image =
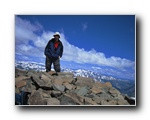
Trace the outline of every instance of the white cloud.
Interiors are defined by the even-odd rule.
[[[15,21],[15,34],[16,44],[28,44],[28,41],[31,40],[35,40],[37,36],[34,32],[39,31],[40,29],[39,27],[30,23],[29,21],[25,20],[22,19],[16,16]]]
[[[21,44],[19,47],[20,50],[27,52],[33,49],[33,47],[29,45],[28,46],[26,45]]]
[[[16,34],[15,32],[16,46],[16,53],[20,54],[37,56],[42,57],[44,57],[44,51],[45,47],[48,42],[53,36],[54,32],[50,31],[44,31],[41,29],[43,29],[42,25],[39,24],[41,23],[36,24],[32,24],[32,23],[26,20],[24,20],[18,17],[16,17],[16,24],[15,28]],[[95,64],[103,66],[108,66],[121,69],[130,68],[134,68],[135,62],[127,59],[113,56],[109,58],[106,58],[105,54],[101,52],[97,52],[96,50],[92,49],[89,51],[84,50],[83,48],[79,48],[69,43],[68,40],[66,40],[65,36],[62,32],[61,34],[61,40],[64,46],[64,53],[62,59],[64,61],[73,61],[79,63],[86,63]],[[44,32],[40,35],[36,34],[35,32],[41,30]],[[83,25],[83,30],[87,29],[87,23]],[[35,46],[33,46],[29,44],[29,40],[33,42]]]
[[[72,45],[68,43],[65,39],[66,38],[62,38],[62,42],[63,40],[65,44],[63,45],[65,46],[63,60],[68,61],[72,61],[80,63],[87,63],[100,65],[113,67],[118,68],[123,68],[130,67],[134,66],[134,62],[123,58],[122,60],[122,58],[111,56],[113,57],[107,58],[106,58],[104,53],[99,52],[95,52],[97,51],[93,49],[89,51],[85,51],[85,50]]]

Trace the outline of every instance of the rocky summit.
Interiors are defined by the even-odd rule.
[[[110,82],[102,83],[93,80],[92,78],[80,77],[79,76],[75,77],[73,73],[61,72],[59,72],[57,76],[53,75],[54,72],[46,73],[48,72],[35,71],[31,70],[27,71],[15,68],[15,105],[41,105],[48,106],[75,105],[79,105],[83,106],[88,105],[97,106],[106,105],[104,106],[117,105],[133,105],[136,103],[128,97],[127,96],[123,96],[118,90],[114,88]]]

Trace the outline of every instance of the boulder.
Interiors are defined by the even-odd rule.
[[[116,94],[118,95],[114,98],[117,99],[121,99],[121,100],[125,98],[120,94]]]
[[[65,89],[66,88],[62,85],[58,84],[53,84],[53,88],[55,91],[59,91],[63,92]]]
[[[77,76],[77,80],[75,84],[77,86],[89,86],[91,89],[93,87],[94,81],[92,78],[89,78]]]
[[[15,68],[15,77],[21,76],[25,76],[27,71],[23,70],[17,68],[16,70]]]
[[[128,101],[127,102],[131,105],[135,105],[135,100],[126,95],[125,95],[124,99]]]
[[[97,103],[90,98],[86,97],[85,97],[84,101],[85,103],[83,104],[88,105],[97,105]]]
[[[102,90],[100,88],[96,87],[92,87],[91,92],[95,94],[102,93]]]
[[[15,86],[18,88],[22,87],[26,85],[26,81],[19,81],[21,82],[17,82],[16,81]]]
[[[96,94],[103,100],[110,100],[114,98],[109,94],[105,93],[104,93],[99,93],[101,94]]]
[[[127,101],[123,99],[119,99],[117,103],[117,105],[130,105]]]
[[[50,81],[48,82],[47,83],[40,79],[35,77],[34,75],[34,79],[31,75],[31,80],[35,86],[37,90],[38,89],[41,88],[45,90],[51,90],[52,88],[52,83]]]
[[[21,88],[21,91],[27,92],[31,93],[32,91],[36,90],[36,88],[31,81],[26,81],[26,85],[25,86]]]
[[[88,93],[88,89],[85,85],[85,87],[81,87],[76,93],[81,96],[83,96],[87,94]]]
[[[74,81],[73,77],[69,76],[68,77],[59,75],[60,76],[55,76],[53,77],[53,81],[57,81],[55,80],[60,81],[63,83],[66,83],[64,82],[68,83],[72,83],[73,79]]]
[[[77,93],[71,92],[73,93],[62,94],[64,95],[60,96],[59,100],[60,100],[61,105],[83,105],[84,103],[84,98],[83,97],[76,94]]]
[[[63,83],[63,81],[59,79],[52,79],[52,84],[58,84],[62,85]]]
[[[58,72],[58,76],[64,77],[67,78],[73,78],[74,76],[74,74],[69,72]]]
[[[35,80],[37,84],[41,86],[45,86],[47,83],[51,81],[51,79],[43,73],[42,72],[38,72],[30,70],[30,71],[27,72],[26,76],[30,77],[31,79],[31,77]],[[48,80],[48,78],[49,78],[49,79]],[[45,84],[45,82],[46,82],[46,83]]]
[[[113,85],[109,82],[105,82],[107,83],[103,84],[107,87],[111,88],[112,86]]]
[[[86,94],[85,97],[88,97],[94,99],[92,98],[97,98],[98,96],[96,94],[92,93],[88,94]]]
[[[58,99],[54,98],[48,98],[47,101],[47,105],[60,105],[60,101]]]
[[[29,98],[29,105],[46,105],[47,103],[45,99],[43,99],[42,92],[39,90],[35,91],[32,92],[30,97]]]
[[[99,104],[104,105],[117,105],[117,101],[113,100],[108,101],[104,100],[101,100],[101,103]]]
[[[62,96],[62,92],[58,91],[54,91],[54,89],[51,93],[51,96],[56,98],[60,96],[61,94]]]
[[[117,89],[113,88],[111,82],[101,83],[97,81],[96,82],[91,78],[81,77],[77,76],[75,79],[72,73],[68,73],[62,72],[58,73],[58,76],[53,76],[49,73],[45,72],[39,72],[31,70],[30,71],[26,71],[16,70],[15,73],[15,93],[19,95],[21,95],[21,93],[27,93],[28,95],[27,99],[26,100],[29,105],[124,105],[135,104],[135,101],[131,100],[128,96],[123,97],[122,95]]]
[[[97,103],[97,104],[101,104],[102,99],[99,97],[95,97],[91,99]]]
[[[46,83],[51,82],[51,79],[47,76],[43,74],[41,74],[40,77],[41,81],[42,80]]]
[[[97,87],[95,88],[100,88],[100,90],[103,86],[103,83],[101,83],[98,81],[96,81],[93,86]]]
[[[100,103],[102,105],[109,105],[109,103],[105,100],[101,100]]]
[[[50,91],[42,90],[42,97],[45,98],[51,98],[51,92]]]
[[[112,94],[121,94],[117,89],[113,88],[111,88],[110,90],[109,88],[109,93]]]
[[[15,82],[19,82],[23,80],[27,80],[28,79],[29,81],[30,77],[24,76],[19,76],[15,78]]]
[[[72,85],[68,83],[63,83],[63,84],[67,90],[72,90],[73,89],[73,85]]]
[[[29,76],[33,82],[33,80],[40,86],[45,86],[46,85],[44,81],[40,79],[40,75],[36,73],[29,71],[27,74],[27,76]]]

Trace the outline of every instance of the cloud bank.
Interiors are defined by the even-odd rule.
[[[44,54],[44,50],[46,45],[51,38],[53,38],[53,35],[55,31],[44,31],[44,29],[42,25],[38,22],[32,23],[29,21],[16,16],[15,21],[15,53],[17,54],[29,56],[41,57],[45,57]],[[84,50],[84,48],[79,48],[69,43],[69,40],[66,39],[64,34],[62,32],[60,41],[61,40],[64,46],[64,53],[62,59],[64,61],[71,61],[79,63],[85,63],[94,64],[102,66],[106,66],[113,67],[118,69],[125,70],[129,68],[134,69],[135,63],[136,62],[127,59],[113,56],[106,58],[105,54],[101,52],[97,52],[94,48],[89,51]],[[85,27],[82,28],[86,29]]]

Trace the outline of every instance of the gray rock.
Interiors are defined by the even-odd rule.
[[[112,84],[109,82],[107,82],[103,85],[110,88],[112,87]]]
[[[51,96],[51,94],[50,96],[51,92],[43,90],[42,93],[43,98],[50,98]]]
[[[117,103],[117,105],[130,105],[127,101],[123,99],[119,99]]]
[[[15,77],[21,76],[25,76],[27,71],[22,70],[17,68],[16,70],[15,68]]]
[[[78,95],[83,96],[87,94],[88,92],[88,88],[87,87],[83,87],[79,89],[77,93]]]
[[[23,80],[19,82],[15,82],[15,86],[18,88],[20,88],[26,85],[26,81],[23,81]]]
[[[64,94],[65,95],[63,95],[59,98],[61,106],[62,105],[81,105],[75,101],[70,97],[69,97]]]
[[[100,90],[103,86],[103,83],[99,82],[100,81],[95,81],[94,85],[92,86],[95,87],[100,88]]]
[[[95,97],[91,99],[97,103],[97,104],[101,104],[102,99],[99,97]]]
[[[108,101],[104,100],[101,100],[101,105],[117,105],[117,101],[113,100]]]
[[[120,94],[116,94],[118,95],[114,98],[121,99],[121,100],[125,98]]]
[[[66,88],[62,85],[58,84],[53,84],[53,88],[55,91],[59,91],[63,92],[65,89]]]
[[[60,105],[60,101],[58,99],[54,98],[48,98],[47,101],[47,105]]]
[[[25,80],[30,80],[30,77],[24,76],[19,76],[15,78],[15,82],[19,82]]]
[[[109,93],[112,94],[121,94],[117,89],[113,88],[111,88],[110,90],[109,88]]]
[[[102,93],[102,90],[100,88],[96,87],[92,87],[92,90],[91,88],[92,93],[96,94],[101,93]]]
[[[85,100],[85,105],[97,105],[97,103],[90,98],[85,97],[84,102]]]
[[[100,103],[102,105],[108,105],[108,102],[105,100],[101,100]]]
[[[77,76],[77,80],[75,84],[77,86],[89,86],[91,89],[93,87],[94,81],[92,78],[81,77]]]
[[[42,72],[42,74],[46,75],[48,78],[52,80],[54,77],[50,75],[50,74],[46,72]]]
[[[67,90],[72,90],[73,89],[73,85],[72,85],[68,83],[63,83],[63,84]]]
[[[110,100],[114,98],[109,94],[105,93],[104,93],[100,93],[102,94],[96,94],[103,100]]]
[[[20,91],[31,93],[28,100],[29,105],[80,105],[128,105],[131,100],[127,97],[124,98],[118,90],[112,87],[112,84],[108,82],[104,83],[95,82],[92,78],[79,77],[75,78],[74,78],[72,73],[68,73],[60,72],[58,76],[52,76],[49,74],[45,72],[27,71],[29,72],[19,70],[15,70],[15,82],[25,81],[24,84],[18,84],[18,88],[15,88],[15,93],[21,94],[20,93]]]
[[[55,79],[57,80],[52,80],[52,84],[57,84],[62,85],[63,83],[63,81],[59,80]]]
[[[126,95],[125,95],[124,99],[127,100],[130,105],[135,105],[135,100]]]
[[[26,84],[27,82],[26,86],[22,87],[21,90],[22,91],[31,93],[33,90],[36,90],[36,88],[32,83],[31,81],[27,81]]]
[[[52,97],[56,97],[56,98],[60,96],[61,94],[62,96],[62,92],[58,91],[52,91],[51,94]]]
[[[46,101],[44,100],[42,95],[40,91],[41,90],[37,90],[37,91],[32,92],[30,97],[29,100],[29,105],[46,105]]]
[[[54,80],[61,81],[63,83],[73,83],[71,82],[75,79],[73,79],[73,74],[71,73],[58,73],[58,76],[53,76],[53,80],[52,81],[56,81]],[[55,82],[53,82],[53,83],[54,83]]]
[[[64,95],[60,96],[59,100],[60,100],[61,105],[83,105],[84,103],[84,98],[83,97],[76,94],[77,93],[71,92],[73,93],[62,94]]]
[[[51,79],[47,76],[43,74],[41,74],[40,77],[40,79],[44,81],[46,83],[52,82],[51,81]]]
[[[119,95],[116,94],[112,94],[110,95],[115,98]]]
[[[34,86],[45,87],[51,87],[51,79],[48,79],[48,77],[41,73],[38,73],[34,71],[35,72],[30,71],[27,73],[27,77],[28,75],[31,79],[33,83],[34,81],[34,84],[37,84]]]
[[[84,96],[86,96],[87,97],[92,98],[96,98],[99,97],[95,94],[91,93]]]
[[[67,90],[66,89],[65,93],[69,93],[73,91]]]
[[[112,90],[112,84],[109,82],[105,82],[107,83],[102,84],[102,90],[107,93],[107,91],[108,93],[111,88]]]
[[[69,78],[73,78],[74,74],[69,72],[59,72],[58,75],[62,77]]]

